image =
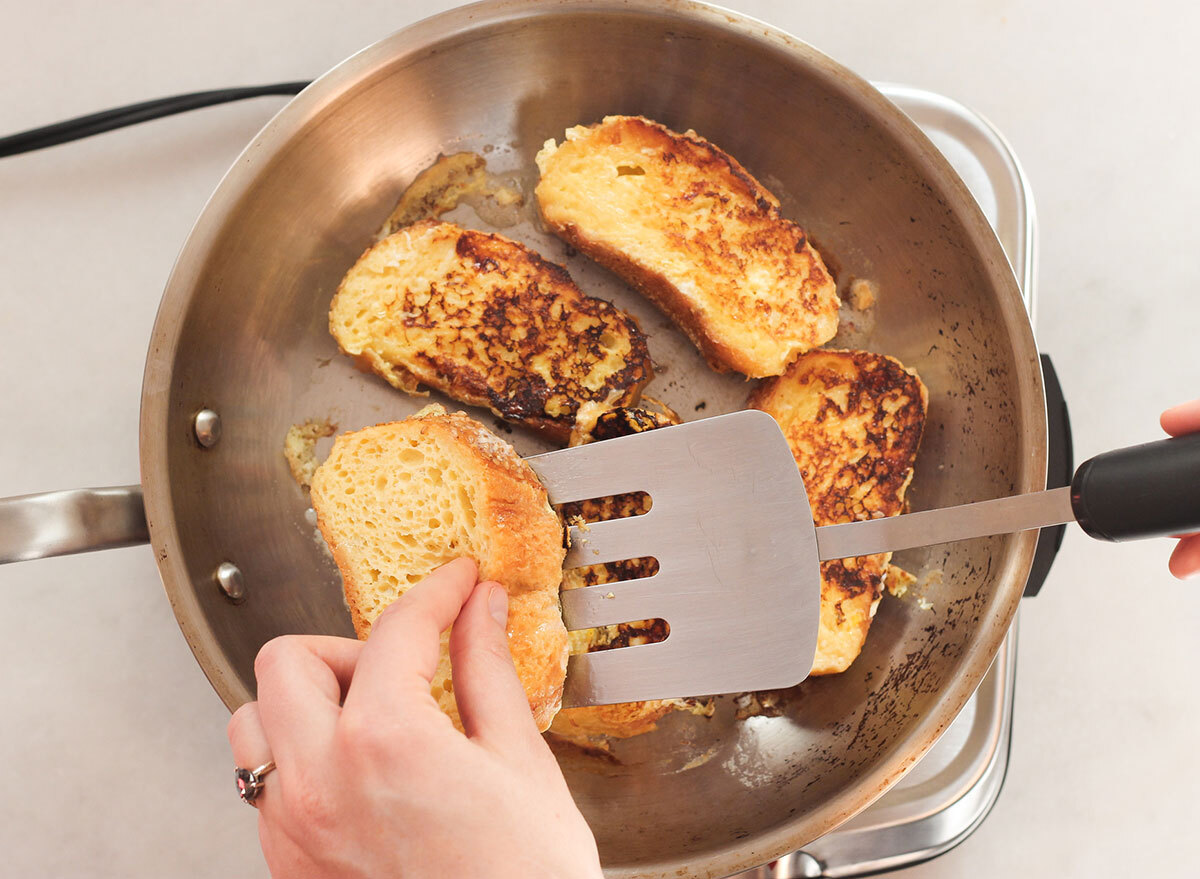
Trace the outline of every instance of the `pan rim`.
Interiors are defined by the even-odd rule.
[[[197,590],[181,552],[168,464],[169,435],[181,426],[170,424],[168,408],[175,358],[197,278],[227,217],[262,171],[312,119],[381,70],[459,32],[552,15],[616,12],[708,24],[809,68],[856,102],[900,147],[956,218],[983,273],[997,287],[997,306],[1013,343],[1019,401],[1015,429],[1029,444],[1016,476],[1016,492],[1044,489],[1047,447],[1044,393],[1032,327],[1015,278],[996,235],[964,183],[935,146],[906,115],[864,79],[797,38],[749,16],[691,0],[606,2],[602,0],[486,0],[427,18],[379,40],[325,73],[285,106],[251,140],[216,187],[185,240],[164,289],[150,341],[143,383],[139,433],[142,480],[151,542],[167,596],[189,647],[218,695],[231,711],[254,696],[230,670],[215,634],[200,607]],[[606,875],[626,877],[675,876],[681,869],[697,871],[693,875],[720,876],[750,868],[809,843],[869,806],[925,755],[975,691],[1010,628],[1033,558],[1038,532],[1007,536],[994,612],[981,622],[956,679],[940,694],[927,714],[866,774],[807,819],[787,820],[756,836],[704,852],[702,866],[687,857],[608,869]]]

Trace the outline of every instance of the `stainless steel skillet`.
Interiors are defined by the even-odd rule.
[[[252,696],[252,659],[262,641],[288,630],[350,633],[335,573],[305,516],[305,499],[288,476],[279,448],[289,424],[328,415],[345,429],[406,414],[418,404],[354,372],[336,353],[324,327],[328,296],[406,182],[441,151],[484,148],[494,169],[530,173],[534,151],[563,128],[613,112],[643,113],[678,128],[692,127],[729,150],[780,195],[846,277],[871,277],[882,291],[873,326],[840,340],[896,355],[919,371],[931,390],[931,419],[911,498],[917,510],[1044,487],[1045,427],[1039,368],[1027,317],[1000,247],[960,180],[916,128],[867,84],[801,43],[749,19],[689,3],[517,3],[472,6],[419,24],[372,47],[320,79],[270,123],[231,169],[188,239],[166,291],[148,355],[142,405],[142,475],[152,543],[177,618],[202,667],[230,707]],[[619,763],[564,753],[565,769],[613,876],[722,875],[793,849],[830,829],[878,796],[923,754],[978,684],[1007,628],[1029,569],[1032,535],[981,540],[907,555],[902,563],[927,579],[932,610],[890,599],[882,603],[865,651],[847,674],[807,682],[778,717],[736,722],[727,704],[710,720],[675,716],[657,733],[618,746]],[[650,391],[687,415],[742,408],[748,385],[710,373],[667,322],[599,269],[572,257],[528,220],[506,230],[568,266],[585,290],[619,300],[640,315],[663,371]],[[217,412],[223,433],[207,448],[198,441],[196,415]],[[245,584],[245,599],[235,605],[215,580]],[[518,431],[512,437],[524,454],[543,447]]]

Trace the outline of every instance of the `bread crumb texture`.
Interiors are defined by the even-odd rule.
[[[614,272],[655,302],[682,327],[714,368],[759,377],[779,375],[797,355],[821,345],[837,332],[839,301],[834,280],[802,228],[781,216],[778,200],[732,157],[692,131],[680,134],[642,117],[608,116],[598,125],[569,128],[561,145],[549,140],[536,158],[541,176],[535,192],[544,219],[553,232]]]
[[[711,699],[689,699],[659,700],[564,709],[555,718],[550,730],[551,735],[584,747],[609,749],[608,738],[628,738],[654,731],[658,728],[658,721],[675,711],[684,711],[698,716],[711,717],[715,710],[715,701]]]
[[[902,598],[907,594],[910,588],[916,584],[917,580],[916,576],[897,566],[889,564],[885,571],[884,584],[889,593],[896,598]]]
[[[918,376],[894,358],[865,351],[828,351],[812,352],[798,359],[783,376],[763,382],[751,395],[750,405],[772,414],[784,433],[802,475],[816,526],[901,514],[924,427],[927,408],[927,391]],[[891,552],[821,563],[820,628],[812,675],[836,673],[846,670],[861,651],[882,592]]]
[[[873,307],[878,299],[877,287],[874,282],[864,279],[853,279],[849,286],[849,295],[851,307],[858,311],[864,311]]]
[[[463,403],[488,407],[500,418],[529,425],[566,441],[580,407],[592,401],[610,408],[634,403],[653,373],[646,339],[634,318],[606,301],[583,295],[565,270],[520,244],[504,237],[429,220],[403,228],[368,249],[344,277],[331,303],[329,326],[342,351],[399,389],[417,394],[422,386],[436,389]]]
[[[288,463],[293,479],[303,488],[309,487],[318,464],[316,457],[316,444],[319,439],[334,435],[338,426],[326,419],[314,419],[290,426],[284,444],[284,456]]]
[[[480,579],[500,581],[509,594],[508,636],[513,658],[539,729],[545,730],[560,706],[567,659],[567,633],[561,617],[558,594],[564,556],[561,522],[549,505],[545,491],[529,467],[508,444],[462,413],[446,414],[440,406],[429,406],[410,418],[341,435],[313,477],[311,494],[319,528],[342,575],[346,599],[358,638],[367,640],[376,617],[392,602],[442,564],[464,556],[477,560]],[[443,710],[459,725],[449,661],[447,632],[442,637],[442,653],[431,690]]]
[[[524,204],[524,197],[518,190],[491,177],[488,172],[486,160],[474,152],[460,152],[449,155],[439,155],[431,165],[419,172],[402,194],[397,204],[377,234],[377,239],[385,238],[402,228],[424,219],[434,219],[455,208],[462,202],[471,202],[481,198],[490,199],[501,209]]]
[[[397,204],[379,231],[377,238],[382,239],[405,227],[423,219],[435,218],[453,209],[468,195],[485,192],[487,186],[486,159],[472,152],[459,152],[447,156],[441,155],[428,167],[419,172],[402,194]]]

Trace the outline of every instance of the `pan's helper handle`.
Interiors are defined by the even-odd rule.
[[[1104,453],[1084,462],[1076,472],[1071,485],[1072,507],[1079,525],[1093,538],[1118,541],[1191,532],[1200,524],[1200,434],[1191,434]]]
[[[46,557],[147,543],[149,538],[141,485],[58,491],[0,499],[0,564]]]

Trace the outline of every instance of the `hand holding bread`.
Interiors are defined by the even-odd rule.
[[[462,413],[448,414],[436,404],[403,421],[382,424],[342,435],[312,478],[311,498],[319,526],[342,575],[345,597],[358,637],[366,641],[383,610],[440,565],[464,556],[477,560],[482,577],[501,583],[509,598],[507,625],[509,642],[537,729],[546,730],[560,705],[567,661],[567,634],[559,610],[558,594],[564,554],[562,526],[532,470],[511,446]],[[432,678],[432,693],[447,714],[459,724],[446,632],[439,663]]]
[[[506,591],[495,582],[478,583],[475,563],[462,559],[440,568],[397,600],[377,619],[369,642],[318,636],[285,636],[267,643],[255,661],[259,701],[242,706],[232,717],[228,730],[235,760],[241,766],[277,765],[258,800],[260,841],[271,873],[277,879],[338,879],[368,875],[439,879],[446,877],[597,879],[601,874],[594,838],[571,798],[555,759],[538,733],[508,651],[504,627]],[[449,645],[463,734],[454,729],[429,690],[439,664],[441,633],[453,624]]]

